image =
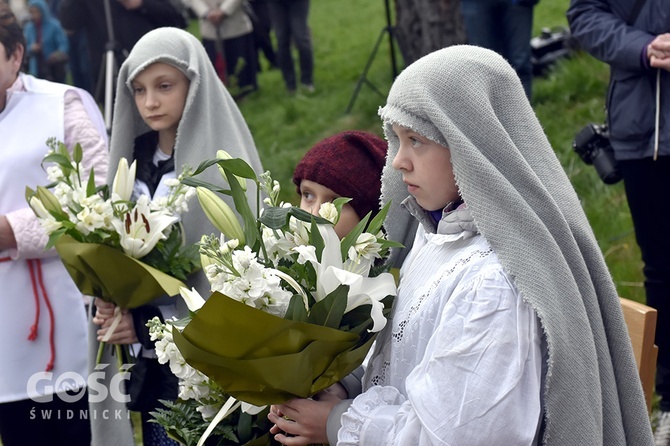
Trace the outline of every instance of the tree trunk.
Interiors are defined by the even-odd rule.
[[[395,0],[396,14],[395,36],[406,65],[410,64],[421,57],[433,51],[455,44],[461,44],[466,42],[465,30],[460,10],[460,0]]]

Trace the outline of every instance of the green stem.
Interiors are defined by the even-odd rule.
[[[118,344],[115,344],[115,348],[117,359],[117,368],[120,372],[121,371],[123,367],[123,355],[122,346]]]
[[[106,344],[105,343],[105,342],[100,341],[96,357],[96,360],[95,365],[97,365],[101,363],[104,348]]]
[[[256,229],[261,249],[263,252],[263,257],[266,262],[268,259],[267,251],[263,240],[261,228],[261,224],[259,220],[260,216],[260,203],[261,197],[260,190],[261,190],[260,186],[260,182],[256,181],[256,190],[257,194],[256,205]]]

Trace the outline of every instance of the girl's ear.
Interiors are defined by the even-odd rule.
[[[17,74],[21,69],[25,52],[25,47],[21,44],[17,44],[15,49],[13,53],[10,57],[12,61],[12,67],[16,69]]]

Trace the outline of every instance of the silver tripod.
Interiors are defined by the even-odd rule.
[[[116,42],[112,19],[110,0],[104,0],[105,16],[108,39],[105,48],[105,53],[102,60],[96,88],[96,98],[99,98],[100,89],[104,86],[104,106],[103,111],[105,124],[108,134],[111,134],[112,116],[112,108],[114,100],[114,87],[119,69],[119,58],[124,59],[128,54],[118,54],[120,51]]]

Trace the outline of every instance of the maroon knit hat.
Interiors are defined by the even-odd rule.
[[[310,149],[298,164],[293,175],[293,180],[300,195],[300,182],[304,179],[309,180],[329,188],[342,197],[353,198],[349,203],[361,219],[370,211],[374,217],[379,209],[382,170],[385,164],[387,145],[386,141],[373,134],[360,131],[346,131],[327,138],[319,142]]]

